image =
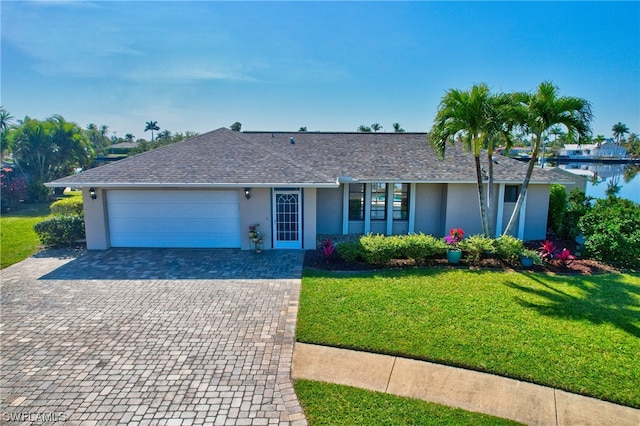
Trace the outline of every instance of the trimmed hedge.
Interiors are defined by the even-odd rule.
[[[412,259],[418,262],[426,258],[446,254],[447,246],[443,240],[430,235],[420,234],[387,236],[378,234],[370,234],[360,237],[359,241],[339,243],[336,248],[338,255],[343,259],[350,262],[362,260],[369,264],[382,265],[389,263],[392,259]]]
[[[34,229],[38,236],[42,244],[54,246],[69,246],[75,244],[77,241],[85,238],[84,217],[77,215],[54,217],[34,225]]]
[[[51,209],[51,213],[57,216],[84,215],[83,204],[82,197],[76,196],[61,199],[51,204],[50,209]]]

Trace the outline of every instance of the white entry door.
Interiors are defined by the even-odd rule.
[[[286,249],[302,249],[302,221],[301,190],[279,189],[275,189],[273,193],[273,210],[274,248]]]

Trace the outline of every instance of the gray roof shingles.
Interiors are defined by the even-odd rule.
[[[475,166],[473,156],[458,145],[448,147],[444,159],[438,158],[428,143],[426,133],[402,133],[256,132],[235,132],[222,128],[190,139],[160,148],[51,182],[48,186],[173,186],[276,185],[325,186],[335,185],[339,177],[347,176],[360,181],[437,182],[475,182]],[[522,182],[527,164],[498,155],[498,163],[493,165],[495,182]],[[567,178],[548,170],[535,169],[531,183],[569,182]],[[486,155],[482,155],[483,164],[486,169]],[[290,138],[294,138],[294,144],[290,144]]]

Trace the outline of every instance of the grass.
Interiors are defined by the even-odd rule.
[[[50,207],[50,203],[37,203],[33,204],[21,204],[17,209],[5,214],[0,217],[0,269],[3,269],[11,265],[19,262],[31,256],[39,251],[40,247],[40,242],[38,237],[33,228],[35,224],[44,220],[51,216]],[[76,191],[64,193],[68,196],[81,196],[81,192]]]
[[[297,339],[302,342],[349,348],[426,360],[488,372],[554,387],[634,407],[640,407],[640,364],[637,359],[640,348],[640,275],[612,274],[593,276],[558,276],[526,273],[432,269],[342,274],[306,270],[303,280],[297,327]]]
[[[482,414],[470,412],[423,401],[339,385],[303,380],[299,380],[294,383],[295,391],[305,410],[306,417],[310,425],[316,426],[321,425],[442,425],[515,425],[519,423]]]

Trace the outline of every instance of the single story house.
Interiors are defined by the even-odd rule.
[[[265,249],[315,249],[317,235],[378,233],[383,234],[423,233],[444,236],[451,227],[462,227],[468,235],[482,232],[478,203],[474,161],[473,156],[458,146],[448,148],[444,159],[437,158],[423,133],[238,132],[222,128],[199,136],[48,183],[48,187],[82,187],[88,250],[102,250],[115,247],[253,248],[248,235],[249,227],[258,223]],[[570,183],[569,179],[550,170],[536,169],[514,234],[525,240],[545,239],[550,183]],[[513,209],[527,164],[498,155],[494,162],[496,219],[498,232],[503,231]]]
[[[627,150],[623,147],[619,146],[611,139],[610,139],[600,144],[565,144],[559,153],[560,157],[565,157],[573,159],[587,159],[610,158],[627,158]]]

